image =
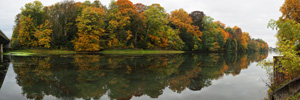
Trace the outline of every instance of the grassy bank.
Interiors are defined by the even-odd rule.
[[[166,50],[105,50],[100,53],[107,54],[171,54],[180,53],[184,53],[184,51],[167,50]]]
[[[4,55],[8,55],[23,56],[35,55],[39,55],[43,54],[41,55],[45,54],[47,55],[62,54],[73,54],[77,53],[75,51],[59,50],[14,50],[6,52],[5,51]]]
[[[8,51],[3,54],[6,55],[10,55],[21,56],[38,55],[52,55],[67,54],[71,54],[82,53],[80,54],[89,53],[93,53],[110,54],[124,54],[131,55],[152,54],[171,54],[180,53],[184,53],[184,51],[167,50],[106,50],[98,52],[79,52],[64,50],[11,50],[13,51]]]

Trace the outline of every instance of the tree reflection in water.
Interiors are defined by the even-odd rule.
[[[207,54],[182,54],[160,55],[98,55],[94,54],[82,55],[71,55],[49,56],[33,56],[27,57],[13,56],[12,58],[13,68],[17,75],[17,84],[22,87],[23,95],[30,99],[43,99],[47,94],[62,99],[74,99],[78,98],[87,99],[99,99],[106,94],[112,99],[131,99],[133,96],[138,97],[144,95],[146,95],[152,98],[157,98],[163,94],[165,88],[168,88],[175,92],[180,93],[187,88],[194,91],[199,91],[204,87],[210,86],[212,80],[219,79],[225,74],[238,75],[242,69],[247,69],[251,61],[252,62],[256,62],[265,59],[268,55],[267,51],[266,53],[241,54],[231,53],[219,54],[215,53]]]

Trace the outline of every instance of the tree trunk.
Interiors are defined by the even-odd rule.
[[[146,41],[150,27],[152,26],[150,24],[149,26],[146,33],[145,40]]]

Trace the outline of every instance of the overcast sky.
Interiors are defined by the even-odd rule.
[[[154,3],[158,3],[165,8],[168,13],[176,9],[182,8],[189,13],[196,10],[203,11],[206,15],[211,17],[215,19],[216,22],[218,20],[231,27],[237,26],[241,27],[243,32],[249,32],[252,38],[259,38],[265,40],[271,47],[275,47],[276,42],[277,40],[275,36],[276,31],[267,28],[267,25],[270,19],[278,19],[281,15],[279,9],[285,1],[283,0],[130,0],[134,3],[142,3],[146,5],[150,5]],[[0,0],[0,28],[8,37],[12,37],[12,30],[15,23],[14,22],[15,16],[20,12],[20,8],[24,6],[27,3],[35,1],[33,0]],[[39,0],[46,6],[50,5],[60,2],[64,0]],[[99,0],[103,4],[108,6],[111,0]],[[84,0],[75,0],[76,2],[79,1],[86,1]]]

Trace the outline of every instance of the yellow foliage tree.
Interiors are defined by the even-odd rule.
[[[19,38],[20,45],[24,47],[32,47],[37,46],[37,41],[34,37],[34,33],[36,29],[35,29],[34,25],[33,20],[30,16],[22,16],[20,20],[20,25],[19,34],[18,38]]]
[[[247,47],[250,40],[250,37],[248,32],[243,32],[241,38],[241,44],[243,48],[243,49],[247,50],[249,48]]]
[[[50,27],[49,22],[47,19],[45,22],[45,24],[40,25],[37,29],[34,34],[35,38],[39,39],[38,40],[38,45],[46,48],[50,48],[51,47],[50,44],[51,38],[50,36],[52,32],[52,29],[50,29],[51,25]]]
[[[300,21],[300,11],[299,13],[300,9],[300,1],[298,0],[285,0],[285,2],[280,9],[281,13],[282,11],[282,17],[280,18],[285,19],[291,19],[299,23]]]
[[[77,27],[78,27],[78,31],[77,33],[78,37],[74,40],[73,39],[74,47],[75,51],[98,51],[104,47],[100,46],[100,37],[103,36],[103,32],[106,31],[102,28],[104,28],[104,22],[103,18],[105,13],[104,10],[96,7],[88,7],[84,9],[83,10],[81,15],[77,17],[76,21],[78,22]]]

